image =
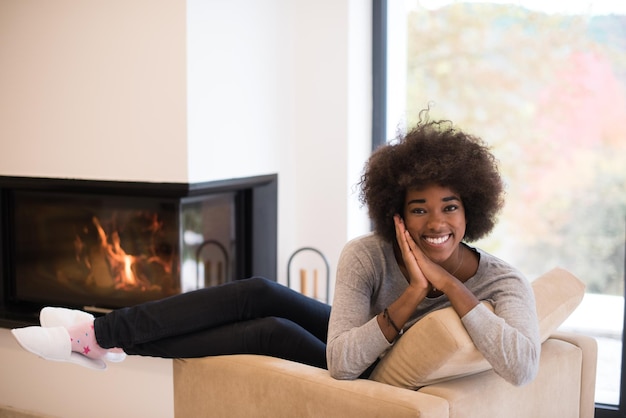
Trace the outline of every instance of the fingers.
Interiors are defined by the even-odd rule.
[[[416,255],[418,254],[422,255],[417,246],[417,245],[405,227],[403,220],[399,215],[395,215],[394,220],[398,245],[399,245],[404,265],[410,277],[408,277],[410,283],[415,284],[424,288],[428,287],[428,283],[422,272],[417,260]]]
[[[408,231],[405,231],[405,240],[411,252],[417,258],[423,257],[424,255],[421,250],[417,245],[413,238]]]
[[[408,232],[405,227],[402,218],[398,215],[394,215],[394,220],[396,231],[396,238],[405,264],[410,264],[415,262],[415,258],[413,256],[408,242],[407,241],[407,236]]]
[[[396,227],[396,234],[398,238],[398,242],[401,247],[404,245],[407,250],[413,253],[421,252],[418,247],[413,238],[410,234],[406,229],[404,223],[402,219],[399,215],[395,215],[394,220]]]
[[[396,228],[396,232],[397,240],[401,250],[404,259],[407,260],[407,258],[412,259],[417,259],[424,256],[411,235],[406,229],[404,223],[402,219],[399,215],[395,215],[394,220]]]
[[[396,214],[393,218],[394,220],[395,229],[396,233],[396,238],[397,238],[399,242],[403,236],[405,231],[404,225],[402,220],[400,216]]]
[[[406,240],[406,234],[407,232],[404,225],[403,221],[399,215],[394,215],[394,221],[396,233],[396,238],[399,246],[403,255],[406,255],[410,250],[409,246]]]

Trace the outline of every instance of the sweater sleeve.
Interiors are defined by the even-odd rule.
[[[370,260],[365,252],[357,250],[354,244],[345,248],[341,256],[338,264],[334,298],[330,317],[327,347],[327,355],[328,365],[331,376],[337,379],[356,379],[391,346],[383,334],[371,309],[372,302],[374,270]]]
[[[482,304],[476,306],[461,319],[474,343],[478,349],[490,363],[496,373],[514,385],[523,385],[533,380],[538,371],[540,352],[538,325],[535,308],[534,296],[530,287],[525,281],[501,279],[499,297],[494,300],[495,313]]]

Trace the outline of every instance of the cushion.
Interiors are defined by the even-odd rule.
[[[490,365],[476,348],[453,308],[449,307],[429,313],[406,331],[389,352],[384,356],[371,374],[370,379],[400,387],[412,389],[490,369]],[[531,283],[535,295],[540,336],[542,343],[555,331],[580,303],[584,295],[585,285],[572,274],[561,268],[556,268],[540,276]],[[483,303],[493,311],[491,304]]]
[[[545,341],[571,314],[576,309],[583,299],[585,291],[585,284],[576,277],[564,269],[556,268],[535,279],[532,283],[531,283],[536,301],[536,305],[541,342]]]

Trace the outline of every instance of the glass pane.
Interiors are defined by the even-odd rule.
[[[16,190],[11,195],[13,217],[15,262],[14,277],[15,299],[23,303],[36,303],[44,305],[87,306],[106,309],[128,306],[169,296],[180,293],[180,276],[175,266],[179,256],[178,207],[173,199],[133,196],[118,196],[40,191]]]
[[[626,2],[581,2],[517,1],[512,4],[504,2],[438,1],[396,1],[390,0],[389,77],[395,84],[388,85],[390,108],[388,123],[390,139],[404,122],[414,123],[420,110],[431,106],[431,119],[445,118],[488,142],[501,162],[502,173],[507,184],[507,203],[497,228],[488,238],[475,244],[517,266],[531,279],[556,266],[569,270],[587,284],[587,295],[577,311],[562,327],[590,335],[598,339],[599,353],[596,402],[619,405],[622,340],[626,214],[626,54]]]

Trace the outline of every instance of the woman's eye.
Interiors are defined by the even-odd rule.
[[[424,214],[425,212],[425,210],[421,208],[413,208],[415,209],[411,209],[411,213],[416,214]]]
[[[446,206],[444,210],[447,212],[449,212],[454,211],[458,209],[458,205],[448,205],[450,206]]]

